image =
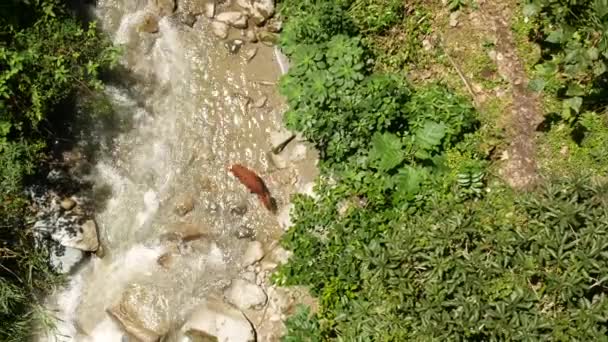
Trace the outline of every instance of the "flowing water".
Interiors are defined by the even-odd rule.
[[[246,241],[236,237],[238,230],[250,229],[258,240],[272,245],[281,232],[276,219],[226,171],[231,163],[242,163],[258,171],[281,206],[285,206],[296,186],[310,180],[314,174],[313,161],[306,159],[297,165],[278,170],[268,161],[269,132],[279,129],[282,105],[269,82],[275,82],[281,73],[272,48],[260,45],[257,56],[249,63],[244,56],[247,44],[239,54],[230,54],[223,44],[209,33],[208,20],[202,17],[191,28],[169,17],[160,19],[158,33],[139,33],[137,28],[144,14],[144,3],[132,0],[99,0],[94,11],[103,27],[116,44],[124,46],[123,70],[118,77],[131,81],[108,85],[107,91],[117,115],[133,126],[116,136],[98,152],[92,176],[97,189],[108,188],[111,193],[96,214],[100,238],[105,254],[103,258],[94,257],[72,277],[66,289],[49,299],[49,307],[57,312],[59,323],[57,333],[40,339],[46,341],[120,341],[124,333],[105,311],[118,302],[128,286],[142,286],[151,290],[160,316],[146,317],[150,322],[168,317],[176,324],[183,320],[188,311],[210,295],[217,295],[240,271],[235,262],[242,255]],[[178,248],[179,257],[169,269],[159,266],[157,259],[171,248],[167,233],[203,234],[206,238]],[[262,108],[251,108],[245,98],[257,99],[268,96],[268,103]],[[177,213],[175,207],[192,201],[193,210],[183,216]]]

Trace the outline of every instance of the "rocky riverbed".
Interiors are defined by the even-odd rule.
[[[101,26],[124,51],[120,69],[105,89],[115,111],[110,129],[94,121],[82,129],[81,142],[67,154],[65,166],[49,171],[48,178],[54,181],[84,182],[71,191],[34,186],[30,191],[39,216],[33,225],[40,242],[49,246],[56,270],[70,275],[69,286],[48,299],[48,306],[59,318],[57,331],[40,333],[40,341],[278,341],[283,331],[283,318],[293,310],[296,303],[311,301],[302,290],[278,288],[270,283],[270,274],[290,257],[277,241],[289,224],[289,197],[296,192],[311,193],[317,155],[313,148],[280,127],[284,106],[274,86],[288,64],[273,46],[282,24],[274,17],[275,5],[273,0],[244,0],[219,2],[203,0],[159,0],[141,1],[101,0],[89,10],[100,20]],[[263,178],[279,206],[278,214],[272,214],[227,171],[232,163],[246,164]],[[80,156],[94,141],[98,145],[93,159]],[[75,173],[76,165],[88,164],[87,168]]]

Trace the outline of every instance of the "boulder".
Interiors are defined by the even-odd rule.
[[[248,244],[244,254],[243,255],[241,261],[241,266],[246,267],[252,265],[260,260],[264,257],[264,253],[263,244],[259,241],[252,241],[248,243]]]
[[[248,16],[244,13],[233,11],[228,11],[230,12],[225,12],[218,14],[215,18],[216,21],[224,23],[236,28],[241,29],[247,29],[247,24]]]
[[[79,226],[74,227],[66,226],[63,228],[58,228],[51,234],[51,238],[64,246],[78,249],[85,251],[95,252],[99,246],[96,223],[92,220],[88,220]],[[62,217],[56,221],[59,223],[62,221]]]
[[[119,303],[108,310],[108,313],[119,322],[125,331],[141,342],[158,342],[169,330],[171,321],[167,309],[167,304],[162,293],[158,288],[151,286],[144,286],[133,284],[125,290]]]
[[[267,300],[267,295],[261,287],[248,281],[241,279],[234,279],[231,284],[224,294],[228,302],[243,310],[254,308],[258,309],[264,306]]]
[[[255,342],[255,333],[251,323],[247,319],[242,312],[233,307],[218,300],[208,300],[194,310],[182,327],[183,334],[187,336],[193,341],[243,342]]]

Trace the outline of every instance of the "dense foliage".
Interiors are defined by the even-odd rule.
[[[560,113],[563,118],[572,122],[577,118],[579,113],[589,110],[597,111],[602,109],[607,104],[606,97],[608,50],[608,2],[601,0],[578,1],[574,0],[557,1],[553,0],[528,0],[524,8],[524,14],[534,19],[535,26],[534,35],[542,44],[543,48],[543,55],[536,68],[537,78],[530,84],[534,89],[539,91],[543,89],[563,99]]]
[[[589,177],[556,180],[535,193],[516,194],[488,176],[488,162],[478,139],[476,114],[468,100],[457,96],[441,84],[413,87],[400,77],[377,74],[377,57],[361,34],[386,30],[373,19],[361,20],[357,5],[368,1],[283,1],[285,22],[281,48],[291,57],[292,67],[280,83],[290,107],[284,119],[289,128],[300,132],[321,150],[323,171],[316,184],[314,197],[298,195],[294,198],[293,227],[284,235],[283,245],[295,254],[275,275],[275,282],[285,285],[307,285],[319,299],[319,311],[313,314],[303,307],[286,322],[289,331],[283,341],[391,341],[606,340],[608,315],[605,281],[608,270],[608,184],[605,179]],[[587,128],[577,145],[587,157],[586,166],[601,162],[591,155],[603,157],[608,125],[594,113],[585,114],[581,123]]]
[[[31,322],[40,318],[36,306],[39,292],[49,288],[57,278],[50,272],[44,252],[34,248],[27,231],[27,203],[24,198],[23,189],[27,176],[34,174],[45,151],[45,142],[53,136],[39,130],[41,123],[52,121],[65,113],[56,113],[58,105],[80,91],[91,92],[101,86],[98,79],[99,72],[116,61],[116,51],[110,49],[107,41],[98,35],[94,23],[84,25],[66,10],[63,0],[46,0],[20,1],[10,0],[0,3],[0,341],[24,341],[31,332]]]

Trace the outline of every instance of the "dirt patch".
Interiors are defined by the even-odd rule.
[[[510,142],[508,147],[503,154],[503,164],[500,171],[501,175],[514,189],[526,189],[535,185],[539,179],[537,165],[535,157],[536,151],[536,129],[543,119],[539,97],[528,89],[528,80],[524,66],[518,54],[510,24],[513,13],[519,8],[508,3],[501,3],[490,1],[480,2],[479,13],[485,28],[494,36],[496,51],[494,58],[500,74],[509,84],[510,105],[505,112],[504,129]]]

